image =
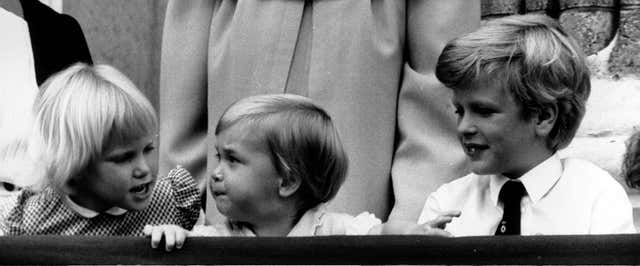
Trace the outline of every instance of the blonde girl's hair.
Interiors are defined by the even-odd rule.
[[[142,137],[156,133],[158,127],[156,111],[148,100],[125,75],[110,65],[89,65],[78,63],[52,76],[43,84],[34,104],[35,124],[35,139],[41,140],[41,147],[46,158],[48,184],[67,192],[70,179],[77,178],[93,162],[115,145],[125,145]]]

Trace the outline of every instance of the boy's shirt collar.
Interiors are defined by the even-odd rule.
[[[562,174],[563,169],[561,161],[556,152],[555,153],[519,178],[514,180],[522,182],[532,203],[534,204],[542,198],[556,183]],[[500,174],[496,175],[490,175],[490,195],[492,202],[498,206],[498,199],[501,188],[510,179]]]
[[[73,211],[85,218],[93,218],[100,214],[100,213],[90,209],[84,207],[79,205],[71,200],[69,197],[65,195],[63,199],[65,204]],[[124,214],[128,211],[127,210],[117,207],[113,207],[103,212],[114,216],[119,216]]]

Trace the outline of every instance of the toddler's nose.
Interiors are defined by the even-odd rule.
[[[216,182],[221,182],[223,179],[222,170],[221,172],[220,166],[219,166],[215,168],[213,173],[212,175],[212,179]]]

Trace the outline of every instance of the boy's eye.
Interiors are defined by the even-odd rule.
[[[475,113],[485,117],[489,116],[497,112],[496,111],[496,110],[492,108],[482,107],[475,107],[473,110]]]

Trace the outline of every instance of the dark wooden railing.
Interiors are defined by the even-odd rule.
[[[138,237],[41,236],[0,237],[0,263],[5,264],[640,264],[640,235],[579,235],[575,236],[531,236],[442,238],[425,236],[351,236],[272,238],[190,238],[182,249],[168,253],[161,249],[151,249],[149,239]]]

